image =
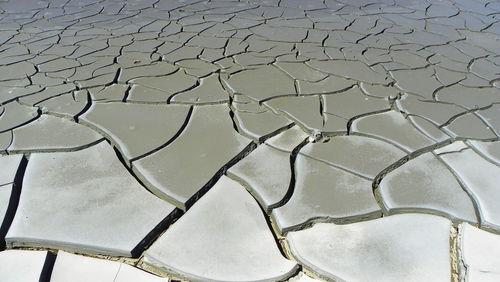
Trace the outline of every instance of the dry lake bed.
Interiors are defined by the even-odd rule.
[[[0,0],[0,282],[304,281],[500,281],[500,1],[475,0],[264,0],[260,1],[186,0],[52,0]]]

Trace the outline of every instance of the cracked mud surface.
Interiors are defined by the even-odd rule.
[[[500,83],[500,1],[467,0],[439,1],[382,0],[176,1],[159,0],[133,1],[104,0],[0,1],[0,281],[99,281],[106,282],[190,280],[241,281],[498,281],[500,277]]]

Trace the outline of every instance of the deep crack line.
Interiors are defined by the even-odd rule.
[[[309,138],[306,138],[293,149],[290,155],[290,163],[291,175],[289,187],[282,200],[274,204],[269,206],[269,209],[272,210],[280,207],[283,206],[290,200],[294,193],[296,182],[295,184],[296,176],[295,163],[298,155],[300,151],[303,147],[309,143]]]
[[[0,226],[0,251],[5,249],[6,245],[5,241],[5,237],[14,219],[19,203],[22,190],[23,179],[28,163],[28,159],[24,154],[16,172],[12,186],[12,190],[3,222]]]

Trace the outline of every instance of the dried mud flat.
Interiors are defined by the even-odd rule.
[[[1,1],[0,6],[0,265],[0,282],[50,281],[147,282],[176,280],[253,281],[499,281],[500,275],[500,1],[422,1],[348,0],[210,1],[187,0],[121,1],[103,0]]]

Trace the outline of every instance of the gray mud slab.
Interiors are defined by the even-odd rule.
[[[305,156],[298,155],[295,166],[296,176],[293,194],[286,204],[273,210],[272,215],[276,222],[276,224],[282,233],[290,230],[299,228],[310,221],[323,221],[327,220],[348,221],[354,218],[365,218],[376,217],[380,215],[380,209],[372,193],[371,181],[365,179],[353,174]]]
[[[111,147],[105,141],[82,151],[71,152],[35,154],[31,155],[24,177],[22,195],[19,202],[18,210],[6,237],[7,244],[11,247],[45,247],[80,252],[118,256],[132,256],[135,249],[148,234],[174,211],[174,207],[148,193],[127,171],[119,161]]]
[[[345,225],[339,225],[324,223],[319,223],[308,229],[289,233],[286,238],[294,257],[301,262],[309,269],[325,278],[346,281],[365,281],[370,280],[399,281],[403,280],[448,281],[450,276],[449,237],[451,222],[441,217],[422,214],[404,214]]]
[[[205,196],[199,201],[146,251],[144,260],[145,264],[188,280],[200,281],[204,280],[221,281],[274,281],[288,278],[296,269],[297,265],[293,262],[286,259],[281,255],[278,249],[261,210],[256,202],[244,188],[236,182],[223,176]]]
[[[48,253],[45,251],[12,250],[6,250],[1,252],[0,253],[0,263],[2,266],[0,269],[0,276],[4,282],[17,282],[21,281],[32,282],[38,282],[41,276],[43,267]]]
[[[394,164],[406,155],[405,152],[390,144],[373,138],[358,136],[337,136],[324,143],[320,142],[306,144],[299,153],[327,163],[353,172],[367,178],[373,179],[384,169]]]
[[[477,222],[477,217],[473,203],[466,190],[465,192],[451,171],[437,158],[432,153],[427,153],[409,161],[392,171],[383,178],[379,186],[380,193],[383,202],[389,212],[394,213],[401,211],[420,210],[445,215],[462,221]]]
[[[500,168],[496,165],[482,157],[470,149],[459,151],[442,154],[441,158],[451,169],[469,192],[478,203],[478,207],[481,217],[481,222],[483,227],[496,228],[500,225],[499,217],[500,209],[496,203],[499,198],[497,193],[498,189],[498,179],[494,177],[490,177],[490,175],[498,175],[500,172]]]
[[[499,266],[500,250],[499,246],[500,239],[499,235],[482,230],[472,225],[464,223],[459,226],[459,246],[461,265],[465,270],[464,276],[466,277],[468,281],[496,281],[500,276],[500,270]]]
[[[13,140],[8,149],[9,152],[36,152],[59,151],[71,151],[81,149],[89,146],[103,139],[101,135],[89,128],[66,119],[43,114],[40,118],[26,125],[17,128],[13,130]],[[47,134],[47,132],[52,132],[52,134]]]
[[[3,185],[10,184],[14,182],[15,176],[22,158],[24,156],[20,155],[0,155],[0,167],[2,168],[0,171],[0,186]]]
[[[289,189],[292,175],[290,163],[290,154],[276,149],[265,144],[258,147],[242,160],[228,170],[227,174],[232,177],[245,184],[252,194],[267,211],[284,199]]]

